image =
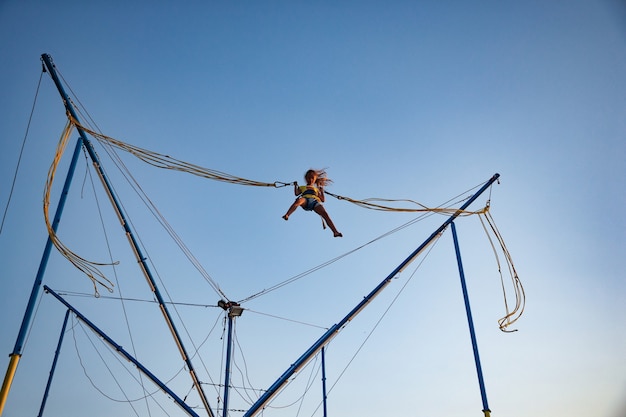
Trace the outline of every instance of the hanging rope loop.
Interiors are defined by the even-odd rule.
[[[50,239],[53,244],[62,255],[66,258],[78,269],[90,278],[93,284],[95,296],[99,297],[98,285],[103,286],[108,292],[113,292],[114,284],[100,271],[99,267],[105,266],[116,265],[117,262],[108,263],[96,262],[88,260],[78,255],[67,247],[59,238],[52,225],[49,212],[50,198],[52,187],[60,160],[64,152],[74,126],[69,120],[59,141],[54,159],[49,170],[44,192],[43,204],[44,218]]]

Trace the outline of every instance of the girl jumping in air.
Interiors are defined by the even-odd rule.
[[[297,197],[284,216],[282,216],[284,220],[288,220],[289,216],[300,206],[307,211],[313,211],[322,217],[333,232],[335,237],[342,237],[342,235],[336,228],[322,204],[325,200],[323,187],[332,182],[326,175],[325,170],[316,170],[310,169],[305,174],[306,186],[298,186],[298,182],[294,182],[294,193]]]

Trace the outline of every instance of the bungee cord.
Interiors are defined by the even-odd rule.
[[[294,182],[286,182],[276,181],[272,183],[247,179],[180,160],[164,154],[141,148],[92,130],[82,125],[68,114],[71,123],[93,136],[101,143],[105,143],[115,148],[122,150],[155,167],[189,173],[201,177],[218,181],[248,186],[281,188],[294,184]],[[325,194],[331,195],[339,200],[344,200],[362,207],[375,210],[397,212],[432,212],[444,214],[453,214],[459,210],[452,208],[431,208],[413,200],[407,199],[394,199],[372,198],[361,200],[335,194],[325,190]],[[405,202],[417,206],[417,208],[405,207],[395,207],[379,204],[383,202],[387,203],[398,202]],[[482,213],[481,211],[466,211],[460,215],[470,215]]]
[[[62,243],[58,237],[52,226],[49,215],[50,195],[56,172],[74,126],[69,122],[64,129],[58,144],[54,158],[48,173],[47,179],[44,191],[43,208],[45,221],[49,236],[53,244],[61,254],[73,264],[78,269],[90,278],[94,288],[94,292],[97,298],[99,296],[98,285],[102,286],[110,292],[113,292],[114,284],[97,267],[113,265],[117,263],[103,263],[90,261],[78,255]]]
[[[135,146],[94,131],[80,124],[70,115],[68,116],[72,124],[88,133],[102,143],[106,143],[118,149],[122,150],[131,154],[143,161],[151,165],[159,168],[189,173],[201,177],[218,181],[249,186],[266,187],[273,187],[277,188],[287,186],[291,184],[277,181],[273,183],[262,182],[243,178],[183,161],[169,156]]]
[[[507,248],[505,243],[488,209],[479,218],[490,243],[496,260],[502,288],[506,315],[497,321],[500,329],[505,332],[514,332],[518,330],[508,330],[508,326],[516,322],[522,316],[525,306],[525,292],[516,270],[510,253]],[[505,285],[501,265],[497,251],[490,234],[484,222],[488,224],[500,246],[505,258],[507,267],[514,291],[515,304],[512,310],[509,309]]]
[[[352,198],[339,195],[324,190],[325,193],[334,197],[339,200],[346,201],[361,207],[373,210],[392,212],[428,212],[451,215],[457,212],[459,209],[449,208],[432,208],[410,199],[394,199],[372,198],[361,200],[357,200]],[[417,208],[401,207],[391,207],[393,206],[379,204],[378,202],[385,202],[389,203],[394,202],[406,202],[417,206]],[[466,216],[482,213],[484,209],[476,211],[464,211],[459,215]]]

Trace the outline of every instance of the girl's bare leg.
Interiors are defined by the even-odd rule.
[[[314,209],[315,212],[321,216],[326,222],[334,234],[334,237],[342,237],[342,235],[336,228],[334,224],[330,218],[323,205],[319,204]]]
[[[303,198],[299,198],[294,201],[294,202],[290,207],[285,215],[281,216],[284,220],[288,220],[289,216],[300,206],[304,205],[305,199]]]

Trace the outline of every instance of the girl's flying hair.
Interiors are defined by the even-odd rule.
[[[313,169],[309,169],[305,174],[305,180],[309,174],[315,174],[317,177],[316,182],[315,182],[318,187],[324,187],[327,185],[331,184],[333,181],[329,178],[327,176],[326,170],[324,169],[317,170]]]

